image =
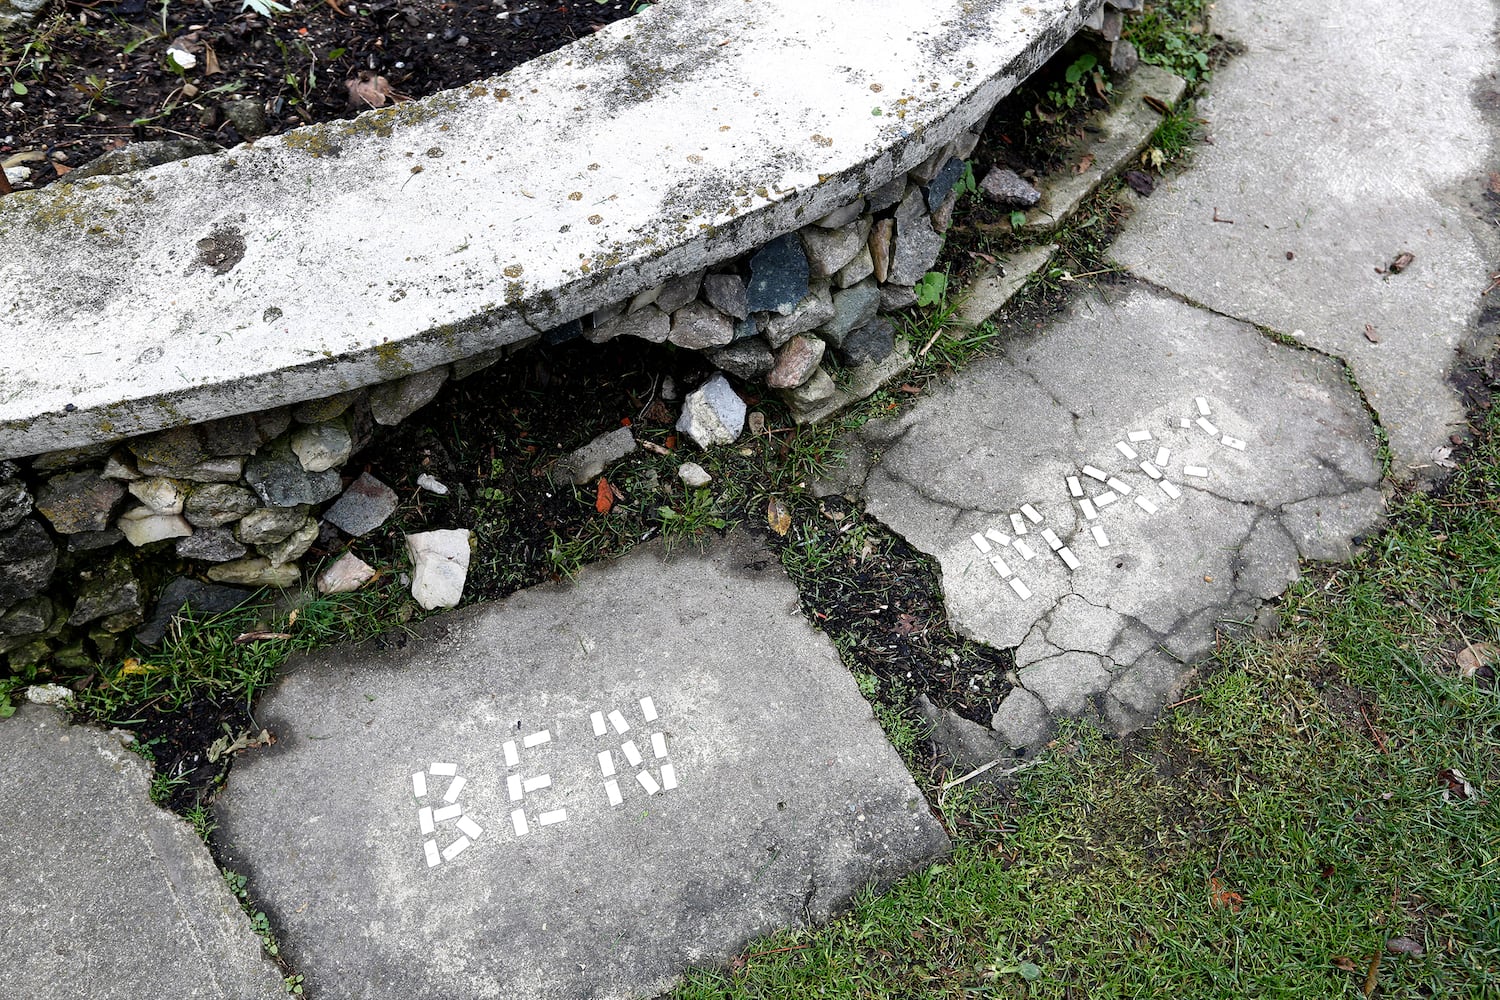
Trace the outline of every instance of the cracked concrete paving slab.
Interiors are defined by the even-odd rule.
[[[539,587],[430,621],[423,636],[405,643],[330,650],[293,664],[255,710],[279,742],[238,762],[216,806],[224,850],[250,877],[250,889],[276,924],[311,993],[359,1000],[613,998],[657,995],[688,965],[725,961],[756,936],[825,918],[864,886],[883,884],[947,851],[948,841],[828,639],[802,617],[797,591],[765,547],[736,532],[708,552],[664,558],[658,544],[583,570],[573,586]]]
[[[1494,4],[1489,0],[1441,0],[1419,5],[1340,0],[1311,5],[1290,0],[1228,0],[1216,6],[1214,28],[1246,48],[1219,71],[1197,112],[1207,120],[1212,143],[1197,150],[1191,167],[1161,186],[1126,224],[1112,254],[1133,273],[1217,311],[1286,333],[1348,362],[1388,434],[1396,470],[1403,475],[1432,462],[1432,452],[1465,423],[1461,397],[1444,379],[1459,352],[1488,350],[1479,326],[1481,297],[1498,248],[1493,206],[1483,200],[1500,110]],[[1377,274],[1404,251],[1416,255],[1402,274]],[[1369,323],[1380,343],[1365,337]]]
[[[0,929],[0,960],[11,995],[40,1000],[138,1000],[145,997],[264,1000],[286,996],[278,968],[263,954],[261,944],[207,849],[187,823],[149,801],[150,766],[109,733],[69,724],[55,709],[26,704],[11,718],[0,722]]]
[[[1371,420],[1336,360],[1273,342],[1251,326],[1185,303],[1143,283],[1129,282],[1081,294],[1042,330],[1007,341],[1000,353],[961,373],[901,417],[865,425],[854,464],[872,463],[864,487],[868,511],[939,562],[947,609],[956,628],[997,648],[1014,648],[1021,684],[1057,715],[1099,714],[1123,731],[1145,724],[1180,685],[1194,661],[1211,650],[1220,620],[1245,618],[1297,577],[1300,559],[1347,556],[1350,537],[1376,527],[1382,519],[1381,469]],[[1070,476],[1093,503],[1108,491],[1117,498],[1089,521],[1067,481]],[[1049,528],[1080,564],[1071,572],[1044,534]],[[989,560],[996,554],[1014,576],[1006,580]],[[1083,473],[1084,466],[1113,481],[1111,488]],[[1023,600],[1009,583],[1020,579],[1032,596]],[[1140,464],[1160,458],[1160,480]],[[1092,528],[1102,526],[1108,545],[1097,545]],[[971,536],[989,532],[984,554]]]

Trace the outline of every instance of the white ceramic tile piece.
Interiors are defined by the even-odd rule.
[[[1013,578],[1009,581],[1011,587],[1022,600],[1028,600],[1032,595],[1030,589],[1018,578]]]
[[[529,832],[529,825],[525,816],[523,809],[512,810],[511,817],[514,831],[517,836],[526,836]]]
[[[451,777],[457,774],[457,765],[454,763],[432,763],[429,768],[429,773],[434,776],[442,776]]]
[[[1133,443],[1137,443],[1151,440],[1153,435],[1147,430],[1137,430],[1129,432],[1127,436],[1129,441]]]
[[[443,860],[447,861],[451,861],[469,847],[471,843],[470,839],[466,836],[461,836],[442,851]]]
[[[456,776],[450,784],[443,798],[444,802],[451,803],[456,802],[466,783],[466,779],[461,776]]]
[[[666,790],[672,790],[678,788],[678,783],[674,765],[670,762],[662,765],[660,770],[662,787]]]
[[[432,834],[435,830],[435,823],[433,815],[433,811],[431,807],[423,807],[419,812],[419,822],[421,834]]]
[[[1112,477],[1107,480],[1107,484],[1112,490],[1121,495],[1128,495],[1131,491],[1131,487],[1127,484],[1117,478]]]
[[[658,793],[661,789],[659,785],[653,776],[643,770],[637,774],[636,778],[648,795],[653,795]]]
[[[1066,480],[1068,489],[1071,496],[1075,498],[1083,497],[1084,495],[1079,479],[1075,476],[1068,476]]]
[[[414,796],[417,798],[422,798],[426,796],[427,792],[426,776],[425,772],[419,771],[411,775]]]
[[[1116,501],[1120,497],[1112,491],[1106,491],[1106,492],[1094,498],[1094,503],[1097,508],[1101,509]]]
[[[1144,461],[1140,463],[1141,470],[1150,478],[1154,480],[1162,478],[1162,473],[1155,465],[1148,461]]]
[[[1225,434],[1221,438],[1222,443],[1231,448],[1242,451],[1246,449],[1246,443],[1244,440]]]
[[[514,767],[519,763],[519,759],[517,745],[514,740],[504,742],[503,748],[504,756],[507,767]]]
[[[1128,460],[1134,460],[1138,458],[1138,453],[1128,444],[1124,442],[1116,442],[1116,449]]]
[[[1195,400],[1198,411],[1201,416],[1206,417],[1211,415],[1211,410],[1205,397],[1198,396]]]
[[[1212,436],[1218,436],[1219,430],[1214,424],[1204,417],[1199,417],[1196,422],[1199,427]]]
[[[606,750],[598,753],[598,758],[601,774],[606,778],[614,775],[616,771],[613,759],[612,751]]]
[[[483,829],[474,820],[467,816],[459,817],[456,825],[459,830],[471,840],[476,840],[482,835]]]
[[[1090,465],[1085,465],[1082,469],[1083,474],[1098,481],[1103,482],[1107,480],[1108,474]]]
[[[566,809],[560,809],[544,813],[538,816],[538,824],[541,826],[549,826],[566,821],[567,817]]]
[[[982,533],[974,533],[971,537],[971,541],[981,554],[987,554],[992,551],[992,547],[986,538]]]
[[[1024,520],[1020,514],[1013,512],[1010,516],[1014,534],[1019,536],[1026,534],[1027,528]]]
[[[621,747],[624,753],[628,762],[632,766],[639,766],[643,759],[641,754],[634,741],[628,741]]]
[[[1153,514],[1157,512],[1158,508],[1154,502],[1143,496],[1135,497],[1135,503],[1144,511],[1148,514]]]
[[[429,840],[424,843],[424,850],[427,864],[430,868],[437,866],[441,860],[438,847],[435,841]]]
[[[1030,504],[1022,504],[1021,512],[1026,518],[1034,524],[1039,524],[1043,519],[1039,512]]]
[[[605,787],[611,806],[617,806],[623,803],[623,799],[618,784],[613,778],[605,782]]]
[[[1076,556],[1069,547],[1065,546],[1059,550],[1058,554],[1063,560],[1066,566],[1071,570],[1076,570],[1080,568],[1081,564]]]
[[[649,695],[640,699],[640,705],[643,715],[644,720],[648,722],[656,721],[659,717],[654,701]]]
[[[1157,452],[1153,463],[1160,468],[1166,468],[1170,455],[1170,449],[1166,447],[1161,447]]]
[[[597,737],[605,735],[606,731],[606,723],[603,713],[597,711],[592,713],[591,718],[591,722],[594,734]]]
[[[433,815],[434,822],[445,822],[452,819],[455,819],[462,815],[463,807],[459,804],[441,807],[434,810]]]
[[[1088,520],[1095,520],[1098,516],[1098,512],[1093,502],[1086,498],[1080,501],[1080,507],[1087,521]]]
[[[1187,429],[1192,426],[1192,421],[1187,418],[1180,418],[1178,424],[1179,428]]]
[[[1053,551],[1057,551],[1063,547],[1063,542],[1050,527],[1042,531],[1042,537]]]
[[[524,780],[522,784],[522,788],[524,792],[531,792],[551,786],[552,782],[550,775],[544,774]]]
[[[990,557],[989,562],[1002,579],[1007,579],[1012,575],[1012,571],[1006,562],[998,554]]]
[[[1181,497],[1181,491],[1177,486],[1169,481],[1163,480],[1159,485],[1163,492],[1170,498],[1175,500]]]
[[[609,718],[610,722],[617,734],[622,734],[628,731],[630,727],[622,714],[618,710],[614,710],[609,713]]]
[[[1108,546],[1109,542],[1102,526],[1098,525],[1091,526],[1091,532],[1099,548]]]
[[[1015,548],[1025,561],[1030,561],[1035,558],[1036,554],[1027,544],[1019,540],[1015,541]]]
[[[663,733],[658,732],[651,734],[651,741],[655,758],[659,759],[667,757],[667,748],[665,738]]]
[[[1208,478],[1209,474],[1208,470],[1204,467],[1196,466],[1185,466],[1183,470],[1184,475],[1196,478]]]
[[[544,730],[539,732],[533,733],[523,738],[522,742],[522,746],[528,749],[551,741],[551,735],[550,730]]]
[[[985,531],[985,536],[991,541],[1002,546],[1009,546],[1011,543],[1011,538],[994,528],[990,528]]]
[[[518,801],[523,798],[524,794],[523,790],[522,779],[520,775],[511,775],[507,778],[509,797],[511,801]]]

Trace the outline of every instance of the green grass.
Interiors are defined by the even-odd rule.
[[[1500,692],[1490,683],[1460,677],[1454,654],[1472,641],[1500,641],[1500,417],[1489,415],[1480,441],[1443,496],[1403,495],[1393,506],[1391,528],[1348,568],[1315,571],[1282,602],[1278,635],[1225,643],[1218,668],[1152,731],[1122,743],[1083,725],[1064,730],[1040,765],[1024,773],[1008,793],[963,787],[941,802],[954,845],[953,858],[900,882],[885,896],[866,895],[824,930],[780,935],[754,945],[733,971],[697,971],[674,994],[681,1000],[727,997],[1358,997],[1377,953],[1379,997],[1500,997]],[[1402,934],[1423,944],[1422,958],[1383,953],[1386,940]],[[1472,782],[1473,798],[1444,797],[1455,769]]]
[[[1200,83],[1209,73],[1213,64],[1212,54],[1217,42],[1207,28],[1209,0],[1153,0],[1147,3],[1140,15],[1126,17],[1124,36],[1135,45],[1142,61],[1165,68],[1194,84]]]

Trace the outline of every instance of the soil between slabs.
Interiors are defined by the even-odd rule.
[[[246,100],[263,111],[265,134],[277,134],[302,125],[346,117],[393,99],[378,92],[375,77],[384,77],[395,94],[414,99],[503,72],[582,37],[647,5],[640,0],[451,0],[302,0],[287,13],[269,17],[240,9],[239,0],[124,0],[120,3],[55,0],[31,27],[11,29],[0,42],[0,164],[30,168],[29,186],[40,186],[129,141],[196,137],[226,147],[258,136],[244,134],[224,113],[226,103]],[[174,46],[191,54],[195,64],[179,76],[167,51]],[[361,96],[352,95],[346,81],[367,77]]]

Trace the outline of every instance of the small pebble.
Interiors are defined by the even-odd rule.
[[[423,473],[417,477],[416,483],[418,487],[434,494],[444,496],[449,494],[449,488],[444,484],[430,475]]]
[[[688,462],[682,464],[678,470],[679,476],[686,485],[696,488],[704,486],[712,481],[712,477],[698,463]]]

